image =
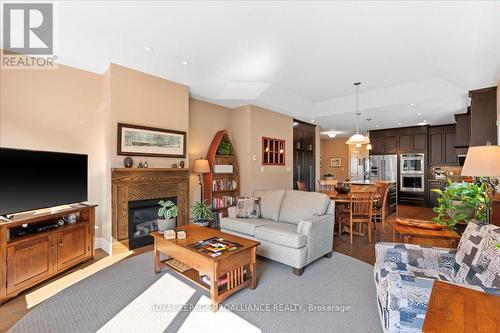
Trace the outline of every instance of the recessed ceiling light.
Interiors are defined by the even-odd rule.
[[[329,131],[331,132],[327,132],[329,133],[327,134],[329,138],[333,138],[336,137],[336,133],[333,131]]]
[[[422,112],[420,112],[416,114],[419,116],[422,116]]]
[[[397,124],[400,126],[403,124],[400,122]]]
[[[427,120],[424,119],[423,122],[427,123]]]
[[[298,122],[294,121],[293,124],[294,127],[298,126],[300,124]]]
[[[148,45],[146,45],[144,49],[146,49],[144,50],[149,52],[152,51],[152,47]]]
[[[410,102],[410,106],[414,106],[416,104],[414,102]]]
[[[314,119],[311,119],[311,122],[314,123]]]
[[[381,125],[376,125],[376,128],[379,128],[380,126]]]
[[[189,61],[188,63],[188,60],[183,60],[182,63],[184,65],[188,65]]]

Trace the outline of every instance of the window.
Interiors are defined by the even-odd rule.
[[[285,152],[286,154],[285,145],[285,140],[276,139],[264,137],[262,139],[262,165],[285,165]]]

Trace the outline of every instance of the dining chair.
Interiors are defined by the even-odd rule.
[[[298,181],[296,182],[298,190],[301,191],[306,191],[306,185],[304,181]]]
[[[321,192],[328,191],[335,191],[335,186],[339,185],[337,180],[318,180],[319,187],[319,191]]]
[[[374,203],[373,214],[373,222],[376,229],[376,223],[379,222],[382,224],[382,230],[385,231],[385,227],[387,208],[387,200],[389,189],[389,183],[385,182],[375,182],[376,189],[376,193],[379,195],[379,199]]]
[[[361,231],[363,224],[367,224],[368,228],[368,239],[371,244],[372,232],[372,224],[373,204],[375,196],[376,190],[376,186],[356,186],[351,188],[350,197],[350,221],[349,225],[350,235],[350,239],[351,245],[353,242],[353,224],[358,224],[358,233]]]

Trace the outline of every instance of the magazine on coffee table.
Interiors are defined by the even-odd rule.
[[[232,252],[240,248],[242,245],[237,243],[231,242],[222,238],[215,237],[207,239],[188,245],[198,252],[208,255],[212,257],[216,257],[221,255],[226,252]]]

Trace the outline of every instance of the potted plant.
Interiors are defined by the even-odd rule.
[[[158,216],[164,219],[157,219],[158,227],[158,231],[163,231],[175,228],[176,224],[176,219],[178,215],[178,208],[175,203],[169,200],[167,201],[161,200],[157,203],[161,206],[158,210]]]
[[[325,180],[334,180],[334,175],[330,173],[326,173],[328,174],[324,174],[324,176],[323,176]]]
[[[217,154],[220,155],[230,155],[232,154],[232,150],[233,148],[231,143],[227,141],[221,141],[217,149]]]
[[[431,190],[441,196],[437,199],[440,206],[434,207],[433,211],[438,214],[432,221],[446,226],[453,230],[457,230],[457,223],[462,222],[468,223],[474,218],[480,221],[486,221],[487,208],[491,199],[488,193],[488,186],[484,183],[471,183],[465,182],[453,184],[448,178],[448,185],[444,190],[436,189]]]
[[[204,202],[198,201],[199,202],[195,202],[191,208],[191,215],[193,219],[193,223],[202,226],[207,226],[211,223],[210,222],[214,220],[213,211],[212,213],[211,207]]]

